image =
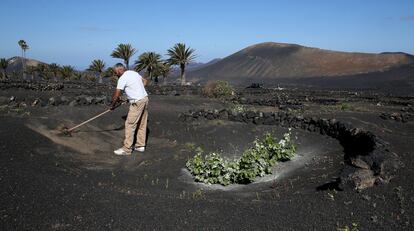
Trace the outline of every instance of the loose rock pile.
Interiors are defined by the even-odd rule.
[[[259,125],[276,125],[286,127],[300,128],[312,132],[316,132],[323,135],[327,135],[338,140],[344,148],[344,159],[346,164],[343,169],[338,181],[328,183],[331,184],[336,184],[339,189],[344,189],[350,187],[361,189],[371,187],[375,184],[381,184],[389,182],[393,177],[398,169],[402,164],[396,154],[390,152],[387,147],[387,143],[375,135],[368,131],[353,127],[350,123],[345,123],[332,119],[328,119],[312,117],[306,117],[282,111],[265,113],[250,111],[240,113],[225,109],[220,110],[202,110],[180,114],[179,119],[184,122],[188,122],[203,119],[212,120],[217,119],[248,123],[253,123]]]
[[[71,97],[62,96],[60,97],[52,97],[48,99],[47,105],[56,106],[62,105],[77,106],[81,106],[97,104],[107,104],[110,102],[110,98],[106,96],[97,96],[79,95],[81,96]]]
[[[410,121],[414,121],[414,108],[412,107],[403,107],[400,112],[386,113],[381,113],[379,117],[385,120],[392,120],[405,123]]]

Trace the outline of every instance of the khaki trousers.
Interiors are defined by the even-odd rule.
[[[144,147],[146,143],[147,122],[148,116],[148,109],[147,111],[148,103],[148,97],[145,97],[137,102],[130,105],[129,110],[125,124],[125,137],[123,149],[131,153],[133,146],[135,139],[135,147]]]

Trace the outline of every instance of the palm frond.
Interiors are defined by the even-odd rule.
[[[183,85],[186,83],[185,80],[185,68],[187,64],[191,62],[196,58],[195,51],[195,50],[189,47],[187,48],[185,44],[181,43],[176,43],[173,48],[169,49],[168,48],[167,54],[169,57],[168,62],[172,65],[179,65],[181,70],[180,76],[181,80],[181,84]]]
[[[6,70],[8,66],[8,62],[5,58],[1,58],[0,61],[0,68],[4,70]]]
[[[72,66],[68,65],[64,65],[60,70],[60,72],[63,78],[66,79],[70,79],[73,75],[75,70]]]
[[[97,59],[98,60],[93,60],[88,69],[87,70],[99,73],[100,74],[104,72],[106,64],[105,63],[103,60]]]
[[[116,58],[123,59],[126,66],[129,68],[129,59],[136,53],[136,49],[131,46],[133,45],[129,44],[119,44],[117,48],[111,53],[111,57]]]
[[[169,49],[168,48],[167,54],[170,58],[168,60],[170,64],[175,65],[185,65],[189,63],[195,59],[196,57],[194,53],[196,51],[190,47],[186,48],[186,45],[182,43],[176,43],[173,48]]]
[[[152,74],[153,72],[161,62],[161,55],[157,53],[153,52],[146,52],[142,54],[141,54],[137,60],[135,62],[136,65],[135,70],[139,72],[145,69],[150,77],[152,77]]]

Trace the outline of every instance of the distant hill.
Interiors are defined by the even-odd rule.
[[[191,70],[188,71],[193,71],[198,70],[205,67],[209,66],[218,62],[222,59],[220,58],[216,58],[214,59],[213,59],[206,63],[201,63],[198,65],[194,67],[193,66]]]
[[[189,63],[186,67],[186,72],[195,71],[213,64],[221,60],[220,58],[215,58],[217,59],[210,60],[210,61],[206,63],[198,62]],[[172,71],[170,75],[170,76],[174,78],[178,77],[180,73],[180,69],[179,67],[175,67]]]
[[[36,66],[40,64],[46,64],[46,63],[33,59],[24,58],[22,57],[17,56],[9,59],[8,60],[8,66],[7,71],[9,72],[14,71],[18,71],[22,69],[23,62],[27,63],[26,64],[26,66]]]
[[[226,80],[234,84],[246,85],[252,82],[263,82],[276,83],[280,80],[289,81],[293,81],[313,78],[330,77],[324,79],[330,79],[342,76],[354,76],[372,73],[384,72],[407,65],[414,64],[414,56],[404,53],[392,53],[388,52],[379,54],[340,52],[307,47],[293,44],[267,42],[254,45],[246,48],[212,64],[189,72],[188,76],[188,80],[196,82],[205,82],[218,79]]]

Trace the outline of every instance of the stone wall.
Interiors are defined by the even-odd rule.
[[[154,85],[146,87],[146,89],[149,94],[156,95],[168,95],[172,96],[187,95],[202,95],[203,91],[202,87],[196,86],[172,86],[174,85],[163,86],[157,85]]]
[[[83,95],[74,96],[70,97],[64,96],[41,97],[35,98],[29,97],[31,98],[21,98],[13,96],[9,97],[0,96],[0,105],[6,105],[10,107],[25,107],[30,106],[35,107],[58,106],[66,105],[73,106],[101,105],[108,105],[111,101],[111,97],[105,95],[97,96]]]
[[[0,88],[1,90],[12,89],[23,89],[27,90],[44,91],[58,91],[63,90],[65,84],[61,83],[45,83],[39,82],[19,81],[0,81]]]

